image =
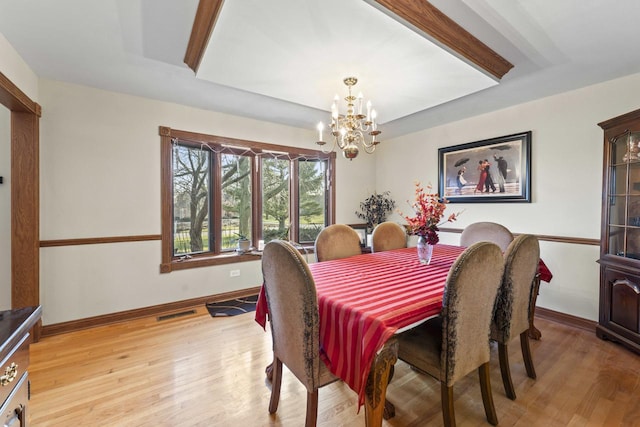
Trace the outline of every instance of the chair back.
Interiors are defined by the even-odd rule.
[[[319,322],[317,295],[315,284],[307,263],[298,251],[287,241],[273,240],[265,245],[262,257],[262,269],[272,335],[274,353],[305,386],[310,393],[319,387]]]
[[[441,370],[440,380],[451,386],[458,380],[490,360],[489,337],[495,299],[503,277],[504,261],[502,252],[496,244],[488,242],[478,242],[469,247],[459,256],[450,269],[443,299],[443,307],[441,312],[442,328]]]
[[[357,232],[352,228],[344,224],[335,224],[326,227],[319,233],[316,239],[314,247],[316,258],[318,262],[349,257],[354,255],[358,255],[362,253],[360,242],[360,238]]]
[[[506,227],[500,224],[491,222],[479,222],[468,225],[462,232],[459,245],[468,247],[477,242],[482,241],[488,241],[497,244],[502,250],[504,252],[513,240],[513,235]]]
[[[372,238],[372,252],[378,252],[402,248],[407,247],[407,236],[404,228],[395,222],[387,221],[376,226],[373,231]]]
[[[496,302],[496,308],[494,320],[492,327],[492,338],[502,343],[507,343],[514,337],[529,329],[530,307],[530,303],[534,280],[538,267],[540,254],[538,238],[532,235],[520,235],[510,244],[505,253],[505,269],[500,290]]]

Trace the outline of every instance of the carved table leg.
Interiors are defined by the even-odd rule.
[[[385,405],[383,413],[383,419],[388,420],[394,417],[395,417],[395,405],[385,398]],[[394,365],[391,365],[390,368],[389,376],[387,384],[391,382],[394,375]]]
[[[540,280],[539,274],[536,274],[533,285],[531,294],[529,311],[530,315],[529,320],[529,329],[528,334],[531,339],[539,340],[541,337],[541,333],[533,324],[534,320],[536,303],[537,297],[539,292]]]
[[[391,368],[397,360],[398,348],[398,343],[396,339],[392,337],[384,346],[375,358],[368,376],[365,392],[365,418],[367,427],[378,427],[382,425],[383,416],[385,408],[386,397],[385,399],[387,385],[389,380],[389,372]]]

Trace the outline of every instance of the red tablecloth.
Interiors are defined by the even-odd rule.
[[[547,282],[550,282],[553,276],[552,274],[541,258],[539,261],[538,273],[539,273],[540,280]]]
[[[318,295],[320,326],[320,340],[325,362],[332,373],[349,385],[359,395],[359,405],[363,404],[366,381],[375,354],[398,329],[439,314],[441,307],[445,282],[450,268],[457,257],[466,248],[439,244],[435,246],[431,264],[421,265],[417,258],[416,247],[356,256],[337,260],[309,264],[315,281]],[[266,296],[261,291],[256,310],[256,321],[265,328],[267,309]]]

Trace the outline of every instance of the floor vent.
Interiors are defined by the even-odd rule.
[[[179,317],[187,316],[191,315],[196,314],[196,310],[189,310],[181,312],[180,312],[159,316],[157,317],[157,321],[162,321],[172,319]]]

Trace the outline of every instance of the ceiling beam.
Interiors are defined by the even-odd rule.
[[[511,69],[513,65],[452,20],[426,0],[374,0],[396,17],[423,32],[439,44],[470,61],[475,65],[499,80]]]
[[[184,59],[184,63],[188,65],[194,72],[197,72],[208,44],[209,40],[223,4],[225,0],[200,0],[198,6],[186,52]]]
[[[457,55],[462,57],[499,80],[511,69],[513,65],[425,0],[373,0],[393,15],[416,29]],[[225,0],[200,0],[198,6],[185,56],[184,61],[193,71],[197,72],[223,4]]]

